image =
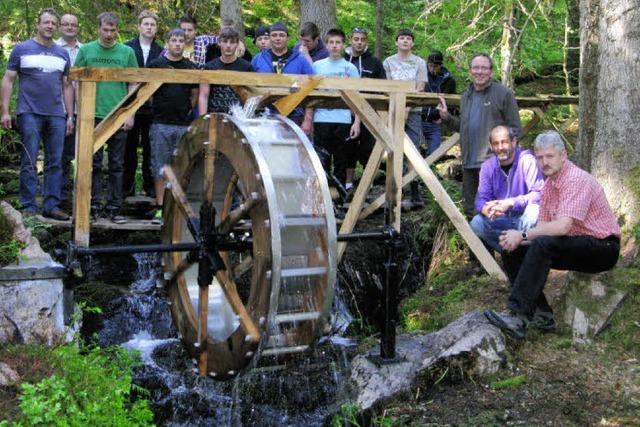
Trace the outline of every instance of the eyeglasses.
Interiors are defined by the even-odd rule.
[[[368,33],[369,32],[365,29],[361,27],[354,27],[352,31],[352,35],[354,33],[361,33],[367,35]]]
[[[476,71],[482,71],[491,70],[491,67],[483,66],[475,66],[471,67],[471,70]]]

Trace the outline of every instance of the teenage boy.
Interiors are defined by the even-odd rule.
[[[206,61],[206,53],[208,46],[217,43],[217,35],[200,35],[196,36],[197,24],[196,19],[187,14],[180,18],[178,25],[185,33],[185,48],[183,54],[184,57],[195,63],[198,67],[202,67]],[[166,54],[165,50],[162,54]]]
[[[220,33],[218,42],[221,50],[221,55],[204,65],[203,70],[220,70],[252,72],[253,68],[249,62],[241,58],[238,58],[236,54],[239,42],[239,33],[231,27],[223,28]],[[233,104],[239,104],[240,101],[231,87],[227,85],[200,84],[198,103],[198,110],[202,116],[207,112],[218,112],[227,113]]]
[[[36,198],[38,180],[36,168],[36,160],[41,139],[43,143],[45,155],[43,215],[58,220],[67,220],[70,216],[59,208],[62,179],[62,166],[61,162],[64,144],[65,133],[71,133],[73,129],[73,89],[67,77],[70,66],[69,54],[62,48],[53,42],[53,35],[58,25],[59,17],[53,9],[45,8],[39,14],[37,20],[37,33],[34,38],[17,44],[11,52],[0,90],[2,103],[1,126],[6,129],[11,129],[10,100],[14,83],[17,76],[19,83],[19,88],[16,108],[17,122],[22,141],[20,173],[20,201],[24,215],[33,215],[37,213]]]
[[[299,34],[299,40],[293,49],[298,51],[311,63],[327,58],[329,53],[320,36],[320,31],[316,24],[312,22],[305,22],[301,27]]]
[[[123,197],[135,195],[135,176],[138,165],[138,147],[142,146],[142,167],[143,189],[147,196],[154,197],[154,187],[150,164],[150,151],[149,134],[151,123],[151,106],[147,103],[137,110],[133,128],[128,132],[125,152],[123,182]],[[139,36],[124,43],[134,50],[139,68],[144,68],[152,61],[158,57],[163,49],[155,40],[157,29],[158,18],[156,14],[144,9],[138,16],[138,24]]]
[[[374,56],[368,49],[368,33],[366,29],[360,27],[356,27],[352,30],[351,37],[351,45],[345,49],[344,57],[355,66],[358,70],[360,77],[365,78],[386,79],[385,71],[381,60]],[[352,174],[358,160],[364,168],[368,160],[375,144],[375,139],[365,125],[361,130],[359,137],[353,140],[353,152],[350,159],[347,174]],[[352,194],[351,187],[346,189]]]
[[[347,174],[347,169],[350,151],[350,146],[360,133],[360,119],[356,116],[352,124],[350,109],[316,109],[314,113],[314,144],[320,148],[319,152],[326,151],[327,155],[320,155],[325,170],[329,173],[332,158],[333,162],[334,174],[343,186],[352,185],[353,173]],[[328,47],[329,57],[318,61],[313,64],[315,74],[329,77],[352,78],[359,78],[358,69],[343,57],[345,34],[342,30],[333,28],[328,31],[326,37],[326,46]]]
[[[385,59],[383,65],[388,79],[412,81],[415,83],[415,89],[418,93],[424,91],[425,85],[427,78],[427,67],[425,61],[411,52],[414,45],[414,37],[412,32],[407,29],[402,29],[397,34],[396,41],[397,53]],[[421,143],[422,129],[421,116],[422,108],[418,107],[412,108],[408,107],[406,116],[405,127],[405,131],[408,135],[416,147],[419,148]],[[424,203],[419,190],[418,181],[415,180],[411,182],[411,196],[412,208],[417,209],[424,207]]]
[[[171,159],[177,143],[186,131],[192,117],[192,112],[197,94],[197,86],[189,84],[163,84],[154,94],[152,100],[152,124],[150,128],[151,158],[151,174],[154,180],[156,204],[158,208],[154,216],[154,222],[161,223],[161,208],[163,203],[164,189],[164,182],[161,172],[162,165],[171,163]],[[161,56],[149,63],[148,68],[177,69],[197,69],[196,65],[189,60],[183,57],[185,42],[185,32],[179,28],[175,28],[168,33],[166,43],[166,54]]]
[[[98,39],[82,46],[79,52],[74,65],[80,67],[137,68],[138,64],[133,49],[117,41],[118,35],[118,18],[113,12],[104,12],[97,16],[98,24]],[[124,155],[127,136],[127,131],[133,127],[134,117],[129,117],[124,124],[106,143],[108,147],[108,164],[109,184],[105,212],[112,222],[120,224],[128,222],[121,213],[123,201],[122,185],[124,164]],[[98,82],[96,90],[95,124],[103,120],[120,102],[128,93],[127,83],[121,82]],[[103,187],[102,174],[103,147],[93,155],[92,197],[91,206],[92,217],[97,218],[102,211],[102,191]]]
[[[270,28],[270,32],[271,48],[263,50],[253,58],[252,65],[255,71],[261,73],[290,74],[301,74],[310,75],[314,74],[313,68],[304,56],[301,55],[299,51],[289,49],[287,45],[289,36],[287,27],[281,22],[276,22]],[[288,117],[301,127],[304,132],[308,135],[312,134],[313,118],[313,109],[308,109],[296,108]]]
[[[269,34],[269,28],[264,26],[260,26],[255,30],[254,39],[254,45],[256,45],[260,51],[271,48],[271,44]]]

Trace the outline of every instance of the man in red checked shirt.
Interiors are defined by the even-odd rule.
[[[569,161],[561,136],[556,131],[548,131],[539,135],[534,142],[535,153],[539,168],[547,179],[542,190],[539,223],[527,231],[507,230],[500,236],[500,244],[503,249],[504,266],[513,288],[507,304],[510,313],[499,313],[489,310],[484,313],[487,319],[506,333],[517,338],[524,338],[529,325],[546,331],[555,329],[556,325],[551,308],[546,300],[543,290],[550,269],[571,270],[589,273],[596,273],[611,269],[617,263],[620,247],[620,228],[607,200],[602,187],[592,176]]]

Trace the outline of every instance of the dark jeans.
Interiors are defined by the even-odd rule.
[[[108,153],[108,178],[109,176],[106,210],[117,211],[121,210],[123,202],[123,171],[125,147],[127,139],[127,132],[120,129],[106,142]],[[101,206],[103,185],[102,169],[103,163],[103,146],[93,155],[92,194],[92,200],[91,205],[95,207]],[[100,121],[96,121],[96,126],[99,122]]]
[[[22,147],[20,171],[20,202],[23,209],[33,211],[37,211],[36,196],[38,181],[36,163],[40,142],[43,142],[45,157],[43,191],[43,209],[46,213],[59,207],[62,182],[62,168],[61,164],[66,126],[65,117],[51,116],[29,113],[23,113],[17,116],[17,122],[22,141]]]
[[[422,125],[422,129],[423,135],[425,139],[425,143],[427,147],[427,153],[429,154],[433,153],[436,149],[440,147],[441,143],[441,124],[437,123],[429,122],[424,121]]]
[[[507,308],[531,318],[536,309],[548,312],[552,311],[544,295],[543,291],[550,269],[569,270],[590,273],[596,273],[611,269],[617,263],[620,247],[619,239],[614,236],[603,239],[599,239],[589,236],[542,236],[533,240],[530,245],[523,245],[511,253],[502,252],[502,257],[507,274],[512,285],[512,289]]]
[[[72,170],[72,162],[75,157],[75,139],[76,135],[75,131],[71,134],[66,136],[64,142],[64,147],[62,157],[62,182],[61,199],[64,203],[70,201],[72,197],[71,195],[73,191],[73,182],[74,182]]]
[[[128,133],[124,158],[123,192],[125,196],[135,194],[135,177],[138,164],[137,148],[142,145],[142,166],[143,188],[148,197],[155,194],[150,161],[151,155],[149,134],[152,118],[146,115],[135,115],[134,126]]]
[[[349,155],[352,150],[352,141],[348,139],[351,125],[342,123],[314,123],[314,145],[323,166],[326,172],[330,173],[331,162],[333,158],[333,174],[344,186],[346,178],[346,170],[349,165]]]
[[[475,200],[479,184],[479,173],[480,169],[469,169],[463,168],[463,189],[462,193],[463,199],[463,205],[464,213],[468,220],[471,220],[475,214]]]

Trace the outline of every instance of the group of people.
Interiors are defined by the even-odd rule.
[[[18,75],[20,84],[16,109],[17,125],[23,144],[20,175],[20,200],[25,214],[36,213],[37,176],[35,166],[40,140],[44,142],[45,156],[42,215],[60,220],[70,217],[59,206],[68,194],[69,165],[74,153],[74,87],[67,77],[70,66],[225,70],[263,73],[317,75],[348,78],[369,78],[414,81],[416,91],[456,93],[456,81],[443,64],[443,54],[434,50],[425,60],[413,53],[414,35],[410,30],[400,30],[396,36],[396,53],[382,61],[369,52],[367,29],[356,27],[350,32],[350,46],[345,49],[347,35],[339,28],[330,29],[322,39],[318,27],[310,21],[301,26],[298,42],[290,49],[288,27],[280,22],[255,30],[253,41],[260,51],[252,58],[231,22],[224,22],[218,35],[197,35],[196,20],[186,15],[167,35],[164,48],[155,41],[159,17],[146,10],[138,16],[139,36],[124,44],[118,43],[118,17],[108,11],[98,15],[97,40],[82,45],[77,39],[78,19],[70,13],[59,18],[54,9],[44,9],[38,16],[36,36],[13,47],[2,83],[2,127],[12,128],[9,101],[14,81]],[[462,157],[464,209],[472,228],[490,250],[499,251],[513,289],[508,304],[511,313],[485,312],[487,320],[514,336],[523,337],[529,324],[548,331],[555,328],[553,313],[542,291],[550,268],[596,272],[611,268],[617,262],[621,232],[601,186],[591,176],[568,160],[562,137],[556,132],[544,132],[536,138],[533,152],[517,145],[522,129],[514,92],[492,79],[493,61],[487,54],[475,54],[469,64],[471,82],[462,94],[459,109],[450,109],[442,96],[437,105],[406,109],[405,132],[418,148],[425,142],[428,154],[439,147],[444,122],[459,131]],[[123,197],[133,192],[138,146],[143,145],[144,191],[154,197],[160,213],[164,186],[161,167],[169,162],[176,145],[194,117],[211,112],[227,112],[239,99],[229,86],[202,84],[163,84],[153,96],[152,100],[107,141],[109,178],[106,204],[102,206],[102,149],[94,157],[91,209],[93,218],[106,213],[116,224],[127,221],[122,214]],[[350,109],[296,108],[289,116],[313,141],[324,167],[334,175],[346,191],[352,189],[356,162],[366,163],[376,140]],[[99,82],[97,86],[95,120],[98,125],[131,90],[122,82]],[[411,185],[411,202],[416,209],[424,206],[417,182]],[[60,22],[61,38],[52,39]]]

